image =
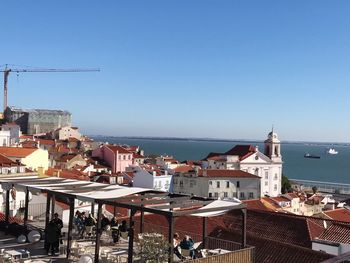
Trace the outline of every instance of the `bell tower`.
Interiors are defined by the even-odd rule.
[[[274,132],[273,127],[272,130],[268,135],[268,137],[264,142],[265,145],[264,154],[267,156],[274,162],[282,162],[281,149],[281,144],[279,139],[277,133]]]

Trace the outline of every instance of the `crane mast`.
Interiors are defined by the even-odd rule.
[[[7,64],[5,68],[6,69],[0,70],[0,72],[4,72],[4,114],[8,104],[8,78],[11,72],[17,72],[15,73],[25,72],[23,73],[32,72],[99,72],[100,70],[101,69],[95,68],[89,68],[81,69],[77,68],[73,69],[56,69],[52,68],[34,69],[26,69],[14,68],[12,69],[7,67]]]

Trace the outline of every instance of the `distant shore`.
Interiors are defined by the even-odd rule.
[[[262,143],[265,141],[263,140],[258,140],[236,139],[231,139],[209,138],[195,138],[173,137],[163,137],[141,136],[116,136],[96,135],[89,135],[89,137],[93,138],[98,140],[100,138],[109,139],[107,138],[116,139],[145,140],[168,141],[189,141],[196,142],[194,141],[203,142],[226,142],[243,143],[241,142],[248,143]],[[295,144],[308,145],[327,146],[331,145],[336,146],[350,146],[350,143],[342,142],[321,142],[299,141],[281,141],[281,144]]]

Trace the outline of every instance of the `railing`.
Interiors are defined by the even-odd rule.
[[[248,246],[242,250],[241,244],[231,241],[208,236],[207,236],[204,241],[202,235],[200,235],[186,231],[186,232],[179,229],[175,228],[175,233],[179,234],[181,240],[185,235],[189,235],[196,243],[200,242],[201,244],[197,250],[198,252],[202,249],[204,250],[202,251],[220,249],[230,251],[224,254],[213,255],[209,255],[205,257],[189,261],[187,262],[204,262],[202,263],[210,262],[217,263],[221,262],[226,263],[230,262],[241,263],[253,263],[255,260],[255,247]],[[149,223],[144,223],[144,233],[158,233],[163,235],[165,240],[168,240],[169,231],[168,227],[166,227]],[[140,228],[140,222],[135,220],[134,230],[135,228],[135,235],[134,237],[137,242]]]
[[[336,194],[350,194],[350,184],[338,183],[326,182],[318,181],[306,180],[294,179],[290,179],[292,185],[293,185],[301,187],[312,190],[313,187],[316,187],[319,192],[333,193]]]
[[[187,262],[200,263],[229,263],[233,262],[238,263],[251,263],[255,262],[255,257],[254,250],[253,246],[248,248],[230,252],[229,253],[212,256],[208,257],[195,259]]]

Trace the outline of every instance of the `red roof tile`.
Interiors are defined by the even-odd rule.
[[[111,150],[115,153],[117,153],[130,154],[131,152],[127,150],[120,146],[114,145],[103,145],[105,146]]]
[[[256,152],[256,148],[254,146],[250,145],[236,145],[236,146],[229,150],[230,151],[225,152],[225,155],[232,155],[239,156],[239,159],[242,160],[248,157],[254,153]]]
[[[324,240],[331,241],[339,243],[343,243],[350,244],[350,225],[345,223],[332,223],[319,237],[319,239]]]
[[[331,219],[339,221],[348,222],[350,223],[350,211],[348,209],[344,208],[337,208],[339,209],[330,210],[322,212],[329,217]]]
[[[2,154],[8,157],[16,157],[23,158],[28,156],[37,150],[39,149],[35,148],[31,148],[13,147],[0,147],[0,154]]]

